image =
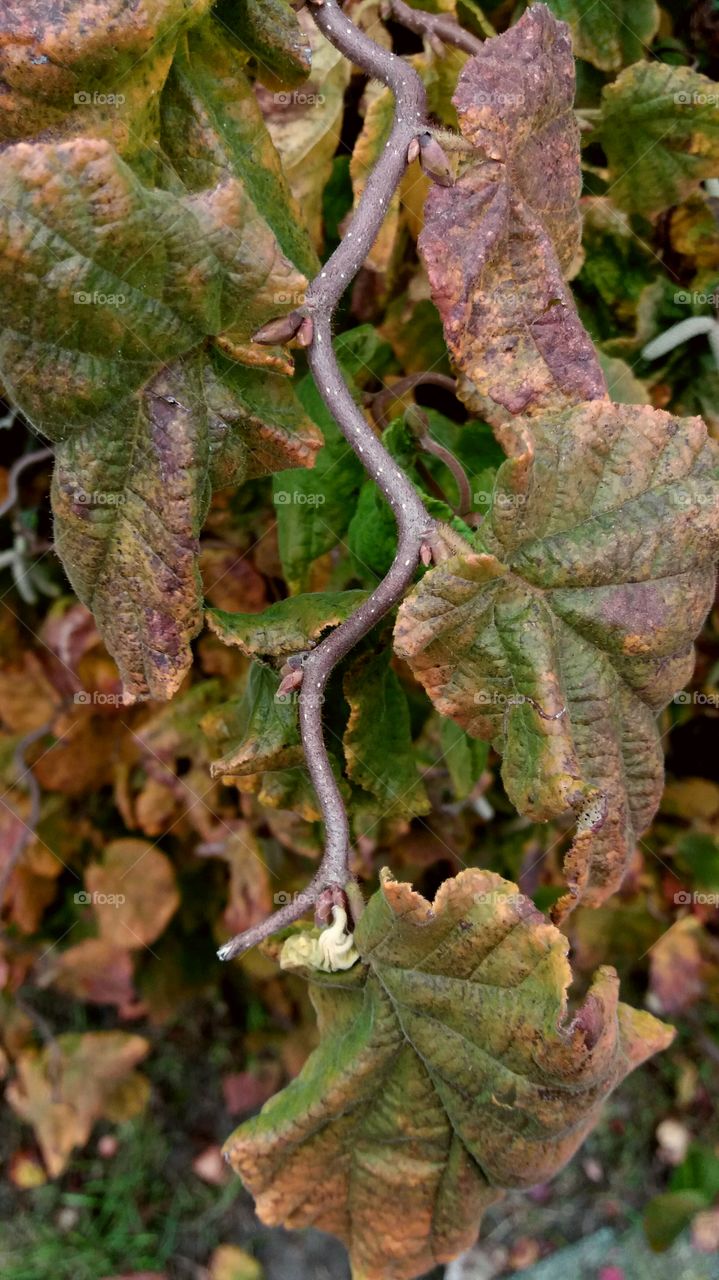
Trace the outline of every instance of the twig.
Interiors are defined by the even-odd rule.
[[[8,492],[6,497],[0,505],[0,518],[9,512],[17,501],[19,494],[18,482],[21,475],[27,468],[53,457],[54,452],[52,448],[42,448],[20,456],[8,470]]]
[[[319,801],[325,825],[325,848],[320,867],[303,894],[258,925],[228,941],[217,953],[223,961],[234,957],[300,917],[326,892],[342,891],[351,880],[349,865],[349,824],[344,802],[330,765],[323,734],[322,713],[325,687],[335,666],[366,633],[404,596],[420,561],[436,543],[437,529],[413,486],[373,432],[346,385],[332,348],[332,317],[340,299],[364,261],[378,233],[390,201],[404,173],[411,143],[427,133],[425,89],[416,71],[398,57],[377,45],[344,15],[334,0],[326,0],[320,5],[312,4],[313,19],[326,38],[356,65],[391,88],[395,98],[395,118],[382,155],[369,176],[362,195],[340,245],[308,289],[304,303],[289,324],[285,341],[301,330],[308,352],[308,360],[319,392],[342,433],[390,505],[398,525],[398,550],[390,570],[369,598],[305,657],[299,705],[301,734],[307,764]]]
[[[482,41],[470,32],[465,30],[453,19],[447,15],[435,14],[411,7],[402,0],[387,0],[387,8],[390,16],[403,26],[419,35],[427,36],[434,49],[438,41],[440,46],[437,50],[441,55],[441,44],[450,44],[472,55],[482,50]]]
[[[414,406],[405,414],[405,420],[421,448],[439,459],[450,471],[457,483],[459,499],[456,514],[463,516],[471,510],[472,502],[472,491],[468,478],[460,461],[446,448],[431,437],[428,416],[418,406]]]
[[[393,401],[400,399],[406,393],[424,385],[431,385],[448,391],[456,396],[456,380],[450,376],[429,371],[407,375],[367,398],[367,403],[373,418],[379,429],[385,429],[389,424],[389,409]]]
[[[2,911],[5,895],[10,878],[22,854],[34,835],[40,816],[41,793],[39,784],[25,758],[26,753],[30,746],[50,732],[52,721],[29,732],[20,739],[14,751],[13,760],[21,771],[20,782],[25,778],[27,789],[30,794],[30,812],[26,821],[15,814],[23,824],[23,830],[0,875],[0,914]],[[13,807],[2,800],[3,805],[16,814]]]

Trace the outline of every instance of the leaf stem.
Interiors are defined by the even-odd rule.
[[[435,14],[411,7],[403,0],[388,0],[387,7],[390,16],[403,26],[417,34],[427,36],[434,47],[436,41],[454,46],[472,55],[480,51],[483,43],[479,38],[463,28],[450,16],[443,14]]]
[[[405,171],[410,142],[428,130],[425,88],[416,71],[399,57],[377,45],[345,15],[334,0],[310,5],[314,20],[325,37],[353,63],[391,88],[395,99],[395,116],[389,139],[369,178],[340,244],[308,289],[301,312],[310,320],[308,358],[317,388],[340,430],[388,502],[398,523],[398,550],[389,571],[377,588],[344,623],[331,632],[305,659],[299,703],[300,730],[308,769],[318,797],[325,825],[325,849],[319,869],[304,892],[260,924],[228,941],[217,953],[224,961],[236,956],[305,914],[324,890],[343,889],[352,883],[349,867],[350,837],[347,811],[328,756],[323,734],[322,709],[327,682],[335,666],[372,627],[399,602],[413,579],[423,549],[436,544],[437,528],[415,489],[370,427],[344,380],[332,347],[332,317],[341,297],[363,263],[379,231],[391,199]]]

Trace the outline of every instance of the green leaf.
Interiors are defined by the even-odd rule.
[[[343,738],[348,777],[375,797],[381,804],[385,815],[411,817],[428,812],[431,807],[423,783],[418,775],[411,735],[409,709],[406,695],[390,664],[392,650],[386,649],[378,653],[368,652],[354,659],[344,676],[344,694],[350,706],[350,717]]]
[[[222,0],[215,8],[216,17],[237,39],[243,50],[247,50],[255,57],[258,80],[272,89],[280,85],[294,86],[302,83],[311,70],[311,47],[294,11],[286,0]]]
[[[366,592],[355,590],[342,592],[321,592],[298,595],[271,605],[260,614],[235,614],[216,609],[207,610],[207,621],[212,631],[226,644],[238,647],[249,656],[284,657],[307,649],[311,641],[316,641],[323,631],[344,621],[366,599]]]
[[[448,769],[456,797],[461,801],[469,795],[479,779],[486,766],[489,750],[488,743],[470,737],[454,720],[440,716],[440,741],[442,752],[442,761]]]
[[[666,1192],[655,1197],[648,1204],[644,1214],[644,1229],[651,1248],[658,1252],[666,1250],[689,1224],[696,1213],[709,1206],[710,1201],[700,1192],[692,1190]]]
[[[623,67],[640,60],[650,52],[649,47],[659,27],[660,11],[654,0],[604,0],[598,5],[595,0],[547,0],[548,6],[557,17],[569,23],[572,32],[574,52],[577,57],[585,59],[604,71],[618,71]]]
[[[579,820],[575,842],[564,863],[570,892],[555,908],[559,919],[577,898],[597,906],[619,887],[639,836],[653,817],[664,782],[656,713],[691,675],[694,659],[692,644],[714,596],[713,558],[719,542],[719,492],[716,449],[700,419],[681,420],[645,406],[614,406],[605,401],[578,406],[548,425],[506,434],[512,456],[498,471],[492,507],[479,532],[488,554],[460,555],[429,571],[399,607],[394,647],[407,660],[439,710],[475,736],[491,740],[504,756],[502,775],[509,798],[519,811],[541,822],[573,809]]]
[[[329,551],[341,541],[351,518],[365,473],[360,461],[343,437],[323,401],[311,376],[307,375],[297,387],[297,395],[309,416],[321,429],[325,442],[310,472],[297,471],[277,474],[273,485],[276,508],[280,554],[286,579],[292,592],[305,591],[309,584],[311,567],[314,560]],[[382,377],[392,357],[391,349],[370,325],[363,325],[336,338],[334,345],[337,358],[344,375],[357,399],[362,387],[373,378]]]
[[[244,72],[241,53],[214,21],[207,21],[191,35],[175,61],[162,100],[162,145],[184,185],[194,191],[212,187],[228,174],[241,180],[257,211],[273,229],[283,253],[307,278],[315,274],[319,263],[310,243],[299,206],[293,198],[278,155],[266,127],[251,81]]]
[[[203,721],[203,729],[213,740],[233,741],[233,746],[218,760],[211,762],[210,771],[212,777],[256,775],[268,770],[278,770],[301,763],[303,759],[299,733],[296,698],[291,695],[278,695],[279,676],[259,662],[251,667],[244,694],[238,702],[224,705],[208,714]]]
[[[492,872],[471,869],[443,883],[433,905],[385,872],[357,927],[354,940],[361,960],[340,975],[306,971],[322,1040],[295,1081],[231,1136],[225,1147],[229,1160],[255,1197],[262,1222],[300,1228],[310,1225],[337,1235],[349,1244],[354,1280],[410,1280],[472,1245],[483,1211],[508,1187],[529,1187],[552,1176],[576,1150],[598,1119],[602,1102],[628,1071],[671,1041],[672,1031],[647,1014],[617,1003],[617,977],[612,969],[600,970],[582,1007],[570,1022],[567,1017],[568,941],[508,882]]]
[[[715,175],[719,164],[719,86],[689,67],[652,62],[637,64],[624,70],[613,84],[604,88],[600,134],[609,164],[612,197],[622,208],[649,216],[655,215],[691,194],[701,180]]]

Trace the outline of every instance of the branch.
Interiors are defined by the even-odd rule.
[[[0,516],[7,514],[17,502],[19,494],[19,479],[23,472],[30,467],[53,457],[54,451],[51,447],[36,450],[21,456],[10,467],[7,475],[8,491],[6,497],[0,505]]]
[[[361,267],[381,227],[387,207],[405,171],[411,146],[414,155],[419,148],[416,139],[428,137],[425,89],[416,71],[400,58],[377,45],[344,15],[335,0],[311,5],[315,22],[327,39],[355,64],[392,89],[395,99],[395,117],[389,139],[369,178],[340,245],[309,286],[303,306],[290,316],[264,327],[254,340],[276,341],[277,326],[283,327],[283,341],[297,335],[308,350],[308,359],[318,390],[340,430],[388,502],[398,523],[398,551],[387,575],[360,608],[305,657],[299,703],[300,730],[307,764],[319,801],[325,825],[325,848],[320,867],[305,891],[259,925],[234,937],[217,952],[224,961],[236,956],[300,917],[323,896],[345,891],[355,899],[349,866],[350,839],[348,815],[325,748],[322,720],[324,692],[333,669],[365,634],[400,601],[413,578],[421,557],[425,563],[437,541],[437,528],[411,483],[375,435],[346,385],[332,348],[332,317],[341,297]]]
[[[392,17],[400,24],[418,35],[427,36],[434,49],[441,54],[441,44],[453,45],[472,55],[482,50],[482,40],[463,28],[453,19],[446,15],[440,15],[413,8],[402,0],[387,0],[388,16]]]
[[[6,891],[13,873],[26,847],[35,836],[40,816],[41,796],[40,787],[31,767],[27,766],[26,753],[31,746],[49,733],[56,713],[55,711],[50,721],[24,735],[17,743],[13,757],[13,762],[20,771],[19,785],[25,780],[27,789],[30,794],[30,812],[26,821],[22,819],[13,807],[3,800],[0,803],[14,814],[23,825],[14,848],[10,852],[0,875],[0,915],[3,910]]]
[[[383,430],[389,425],[389,411],[392,403],[396,400],[400,400],[404,394],[424,385],[431,385],[448,391],[456,397],[456,380],[448,375],[427,371],[410,374],[385,387],[380,391],[368,397],[367,403],[376,425]]]

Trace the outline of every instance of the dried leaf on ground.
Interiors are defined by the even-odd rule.
[[[118,1031],[61,1034],[50,1046],[41,1050],[29,1049],[22,1052],[16,1062],[16,1077],[7,1087],[6,1098],[17,1114],[33,1126],[49,1175],[56,1178],[63,1170],[74,1148],[85,1145],[96,1121],[105,1116],[119,1087],[134,1073],[133,1069],[149,1052],[149,1042],[142,1037]]]

